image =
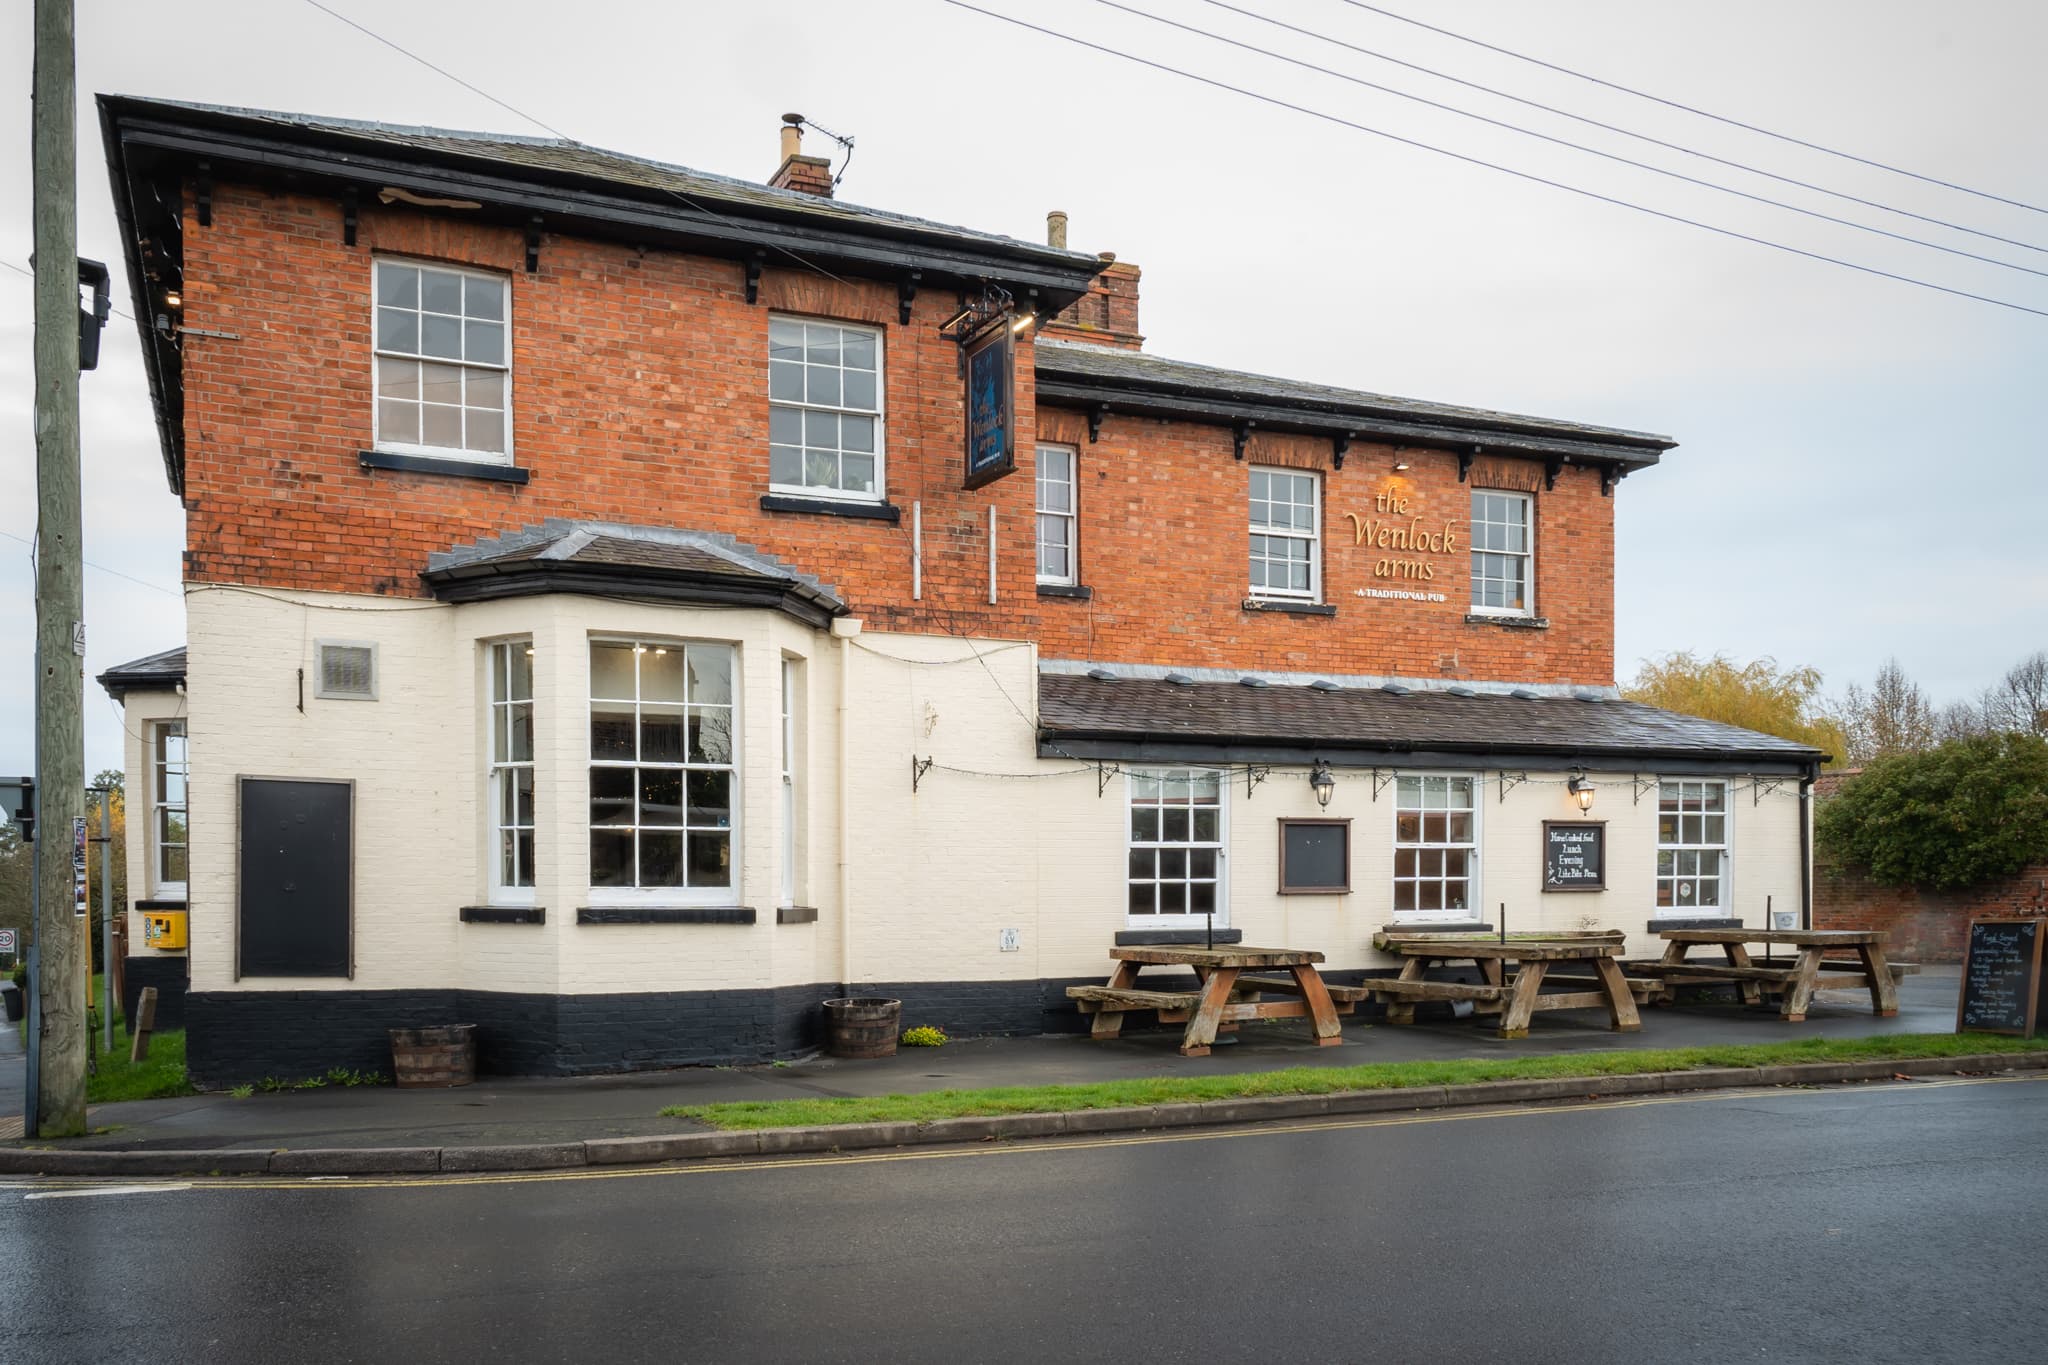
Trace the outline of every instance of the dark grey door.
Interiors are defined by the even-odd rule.
[[[238,976],[350,976],[352,972],[352,782],[240,778]]]

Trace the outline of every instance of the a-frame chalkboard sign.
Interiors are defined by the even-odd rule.
[[[1970,923],[1958,1008],[1957,1032],[2003,1033],[2030,1038],[2048,1010],[2048,982],[2042,975],[2044,940],[2048,940],[2048,918],[1983,918]]]

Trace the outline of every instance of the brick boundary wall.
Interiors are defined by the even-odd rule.
[[[2003,881],[1957,891],[1936,891],[1881,885],[1857,873],[1822,863],[1816,865],[1814,889],[1814,927],[1821,929],[1882,929],[1891,932],[1887,953],[1901,960],[1928,963],[1960,963],[1971,918],[1993,915],[2048,914],[2048,864],[2036,864]]]

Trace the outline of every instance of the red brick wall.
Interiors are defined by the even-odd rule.
[[[1953,892],[1932,892],[1880,885],[1852,872],[1823,865],[1816,867],[1814,921],[1816,928],[1881,928],[1891,934],[1887,952],[1907,961],[1950,963],[1961,961],[1972,917],[2023,914],[2048,914],[2048,864],[2029,867],[2015,877],[1983,887]]]
[[[428,553],[555,516],[665,524],[729,532],[831,582],[873,626],[1041,639],[1047,656],[1203,666],[1603,684],[1612,681],[1612,503],[1589,472],[1568,469],[1539,503],[1537,607],[1547,631],[1468,623],[1468,494],[1449,455],[1412,452],[1413,469],[1396,477],[1390,448],[1358,445],[1335,472],[1327,442],[1255,435],[1246,461],[1325,469],[1325,583],[1335,618],[1246,612],[1246,474],[1224,429],[1111,417],[1091,445],[1079,414],[1045,413],[1045,435],[1080,448],[1082,576],[1094,600],[1040,599],[1035,590],[1032,441],[1020,441],[1019,474],[972,493],[961,491],[962,395],[954,348],[936,335],[955,298],[927,290],[907,327],[898,325],[894,287],[837,282],[770,263],[755,307],[744,302],[739,264],[547,234],[536,275],[524,272],[521,235],[404,207],[363,209],[357,248],[342,245],[340,209],[330,201],[217,186],[211,227],[187,216],[184,322],[239,338],[186,337],[188,578],[415,596]],[[513,444],[526,486],[360,469],[357,453],[371,444],[371,256],[379,250],[506,271],[512,280]],[[904,510],[902,525],[761,511],[767,480],[766,328],[778,309],[869,322],[885,329],[887,498]],[[1374,577],[1379,552],[1353,544],[1349,511],[1368,519],[1381,488],[1399,488],[1426,525],[1452,524],[1457,552],[1398,556],[1430,562],[1429,581]],[[1542,469],[1526,461],[1478,461],[1473,481],[1536,489]],[[910,600],[911,502],[924,507],[924,600]],[[1020,432],[1034,429],[1029,340],[1018,346]],[[998,509],[999,604],[987,603],[988,507]],[[1375,600],[1356,593],[1374,585],[1443,592],[1445,603]]]

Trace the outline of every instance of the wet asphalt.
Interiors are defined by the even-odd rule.
[[[2040,1160],[2048,1081],[1995,1079],[1713,1094],[1593,1105],[1377,1118],[1112,1140],[1049,1142],[616,1172],[373,1183],[152,1185],[130,1193],[51,1181],[0,1187],[0,1284],[8,1288],[0,1359],[184,1361],[1088,1361],[1823,1362],[2021,1361],[2042,1359],[2038,1269],[2048,1261],[2048,1179]]]

